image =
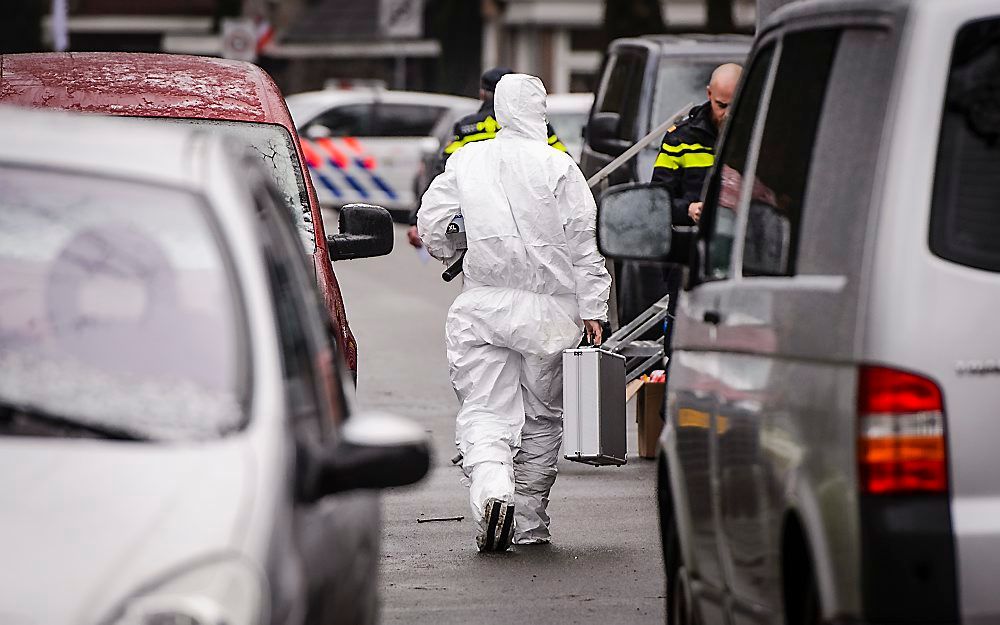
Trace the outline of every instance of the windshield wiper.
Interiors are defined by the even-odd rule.
[[[16,428],[18,421],[49,426],[66,428],[88,433],[102,439],[126,441],[150,441],[149,437],[127,429],[112,425],[82,421],[65,416],[49,412],[33,406],[7,402],[0,400],[0,429]]]

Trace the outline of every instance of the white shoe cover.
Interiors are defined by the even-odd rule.
[[[479,528],[483,530],[485,505],[488,499],[493,498],[508,502],[513,501],[514,486],[512,466],[496,462],[482,462],[474,466],[469,477],[470,487],[470,502],[475,522]]]

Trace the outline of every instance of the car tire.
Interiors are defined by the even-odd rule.
[[[673,604],[673,611],[670,617],[671,621],[671,625],[698,625],[699,621],[693,608],[693,599],[690,590],[690,586],[686,570],[683,566],[678,569],[671,587],[671,593],[675,598]]]
[[[799,618],[795,621],[804,625],[819,625],[821,621],[821,614],[818,589],[815,576],[811,571],[808,575],[808,579],[803,586],[803,595],[801,599]]]
[[[664,550],[666,561],[666,585],[665,612],[667,625],[698,625],[698,620],[694,609],[689,577],[683,561],[676,530],[676,522],[671,522],[665,533],[668,541],[667,546]]]

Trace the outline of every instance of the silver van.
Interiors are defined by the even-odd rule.
[[[610,189],[603,197],[598,238],[605,254],[620,258],[688,261],[687,285],[679,300],[659,469],[659,497],[666,574],[668,623],[1000,623],[1000,417],[1000,325],[994,320],[1000,296],[1000,5],[995,0],[827,1],[790,4],[773,14],[758,35],[705,192],[705,209],[693,249],[672,249],[666,191],[641,184]]]

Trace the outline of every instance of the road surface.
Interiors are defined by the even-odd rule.
[[[454,418],[459,406],[448,379],[443,330],[447,309],[461,286],[440,280],[441,265],[434,261],[423,263],[406,241],[404,226],[396,226],[395,251],[386,257],[336,263],[336,268],[359,349],[358,407],[385,410],[414,419],[431,433],[434,453],[432,473],[418,486],[388,492],[383,499],[384,540],[381,566],[382,622],[387,624],[472,625],[479,623],[587,623],[602,624],[663,623],[664,583],[656,517],[654,462],[630,455],[627,466],[597,468],[561,460],[551,500],[553,545],[517,548],[505,554],[478,554],[465,488],[459,484],[460,471],[448,462],[454,452]],[[420,519],[465,516],[463,521],[416,522]],[[629,425],[629,450],[635,452],[635,425]]]

